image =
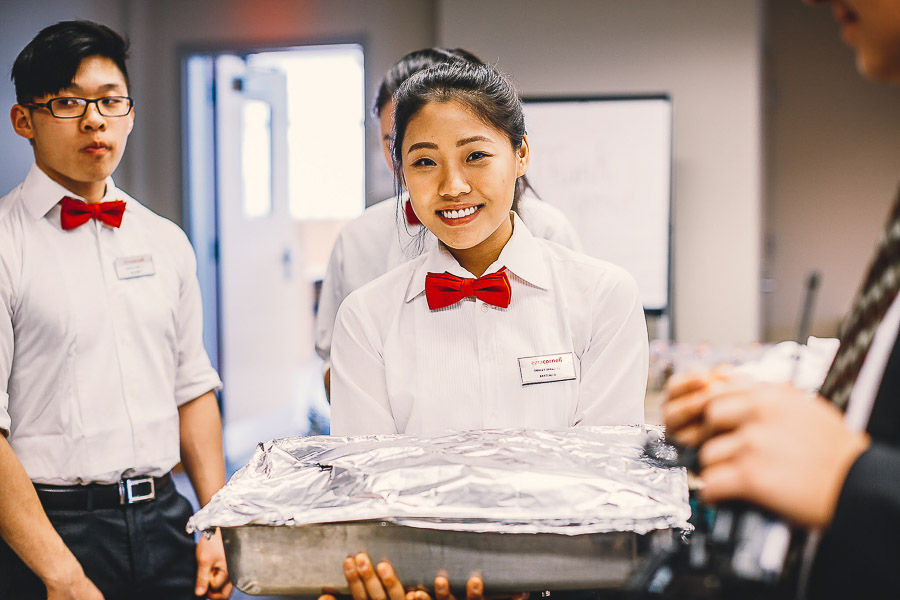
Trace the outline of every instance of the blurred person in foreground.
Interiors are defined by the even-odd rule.
[[[900,313],[897,290],[900,285],[900,199],[892,207],[885,232],[851,310],[842,326],[841,346],[817,396],[811,397],[788,384],[749,384],[719,373],[681,375],[670,381],[663,413],[670,439],[687,446],[698,446],[703,499],[712,503],[741,499],[768,509],[794,525],[819,532],[822,538],[813,546],[806,592],[808,598],[895,597],[900,587],[900,347],[897,343]],[[900,3],[896,0],[808,0],[809,4],[830,5],[845,42],[855,50],[859,71],[869,79],[895,84],[900,83]]]

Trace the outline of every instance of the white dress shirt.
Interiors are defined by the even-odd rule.
[[[315,325],[316,351],[326,362],[326,369],[330,366],[330,355],[335,318],[340,305],[349,293],[392,269],[424,252],[437,247],[437,238],[421,225],[408,225],[402,210],[398,216],[397,198],[389,198],[370,207],[361,215],[342,228],[334,245],[322,285]],[[518,202],[518,212],[523,221],[536,237],[548,239],[577,251],[582,251],[582,245],[573,226],[558,208],[537,198],[530,190],[526,190]],[[405,202],[408,197],[405,193],[400,200]]]
[[[33,166],[25,181],[0,201],[0,428],[33,481],[46,484],[110,483],[131,475],[165,475],[179,460],[178,406],[222,385],[202,345],[201,303],[194,253],[184,233],[173,223],[157,215],[120,190],[108,179],[105,201],[122,200],[127,203],[120,228],[111,228],[92,220],[71,231],[61,230],[59,201],[65,196],[77,197]]]
[[[648,363],[648,338],[642,305],[635,281],[621,268],[533,236],[516,215],[513,235],[486,274],[507,267],[512,291],[511,303],[505,310],[472,298],[433,312],[428,308],[424,291],[426,273],[432,272],[471,277],[442,246],[404,264],[349,295],[338,312],[333,349],[331,432],[340,435],[514,427],[559,428],[568,426],[642,423]],[[576,379],[523,385],[518,358],[559,356],[573,354]]]
[[[886,367],[896,341],[900,327],[900,293],[895,298],[876,330],[870,347],[851,390],[845,417],[845,421],[850,429],[857,431],[865,431],[877,396]]]

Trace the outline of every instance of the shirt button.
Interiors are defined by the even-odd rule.
[[[488,305],[485,303],[483,303],[481,307],[481,311],[485,313],[488,311]]]

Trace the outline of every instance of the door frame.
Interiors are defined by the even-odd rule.
[[[192,153],[208,148],[216,149],[216,117],[214,110],[200,111],[204,116],[198,136],[202,138],[201,149],[192,146],[192,112],[189,108],[191,79],[188,64],[192,57],[207,57],[210,68],[205,103],[215,109],[215,56],[230,54],[245,57],[250,54],[306,47],[354,44],[361,46],[363,51],[364,89],[368,94],[375,84],[371,77],[370,57],[365,36],[348,36],[280,41],[245,42],[180,45],[177,50],[180,78],[180,98],[181,138],[178,176],[181,183],[182,217],[183,227],[197,254],[197,268],[203,302],[204,344],[214,368],[221,370],[222,341],[221,302],[221,265],[219,259],[220,230],[219,225],[217,172],[219,168],[215,150],[209,154],[210,159],[201,163],[205,167],[198,179]],[[364,168],[365,190],[372,179],[372,170],[378,164],[370,158],[369,150],[375,142],[371,127],[364,127],[365,164]],[[220,393],[219,406],[224,415],[225,407]]]

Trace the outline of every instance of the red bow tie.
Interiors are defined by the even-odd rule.
[[[410,200],[405,200],[405,212],[407,223],[410,225],[421,225],[421,222],[418,218],[414,211]]]
[[[486,303],[499,307],[505,308],[509,306],[511,297],[511,289],[505,266],[499,271],[476,279],[458,277],[449,273],[428,273],[426,277],[425,288],[427,302],[430,309],[434,310],[455,304],[464,298],[475,296]]]
[[[120,226],[126,206],[125,202],[120,200],[100,203],[88,203],[69,197],[64,197],[61,202],[61,226],[63,230],[70,230],[80,226],[92,218],[97,220],[106,225],[117,228]]]

